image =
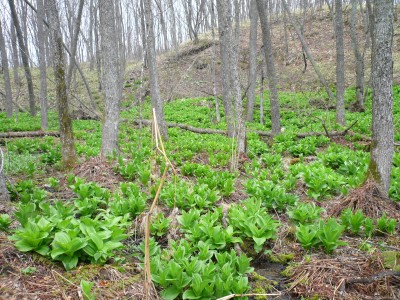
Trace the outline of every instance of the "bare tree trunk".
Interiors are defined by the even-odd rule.
[[[174,1],[172,0],[168,0],[169,7],[170,11],[170,15],[171,29],[170,31],[172,40],[172,45],[174,50],[177,51],[178,45],[177,35],[175,11]]]
[[[65,73],[65,61],[62,36],[57,8],[56,4],[56,0],[45,0],[45,5],[48,10],[49,22],[53,48],[54,68],[54,73],[56,85],[56,91],[58,108],[60,132],[62,152],[62,163],[64,168],[70,168],[74,166],[77,160],[72,129],[72,123],[68,108],[68,100]]]
[[[30,113],[32,116],[36,115],[35,100],[32,78],[29,65],[29,58],[28,58],[26,46],[24,42],[23,36],[17,15],[14,0],[8,0],[13,21],[15,28],[18,41],[19,45],[21,51],[20,51],[24,67],[26,80],[27,82],[29,97]]]
[[[247,114],[246,121],[253,122],[254,106],[255,92],[257,76],[257,33],[258,21],[257,4],[255,0],[251,0],[250,15],[250,27],[249,50],[249,71],[248,80],[247,103]]]
[[[91,72],[94,68],[94,64],[93,45],[93,21],[94,17],[93,15],[94,11],[93,4],[93,0],[90,0],[89,7],[89,19],[88,38],[88,52],[89,68]]]
[[[5,164],[5,159],[4,154],[1,148],[0,149],[0,203],[3,202],[3,205],[8,205],[4,203],[10,201],[10,197],[6,184],[6,179],[4,170]]]
[[[13,22],[11,18],[10,27],[10,31],[12,50],[13,72],[13,76],[14,84],[16,85],[20,85],[19,70],[19,59],[17,39],[16,36],[14,23]]]
[[[72,76],[76,61],[76,56],[78,40],[80,29],[80,25],[81,23],[84,0],[80,0],[79,3],[78,9],[78,13],[76,18],[73,32],[73,36],[71,38],[70,59],[70,63],[69,65],[66,80],[67,78],[67,90],[70,90]]]
[[[260,84],[260,124],[264,124],[264,80],[265,76],[264,75],[265,57],[264,53],[261,53],[261,61]]]
[[[146,19],[147,40],[146,44],[147,46],[146,50],[147,56],[147,61],[149,70],[150,84],[150,88],[151,102],[152,106],[155,110],[161,135],[166,141],[168,138],[168,133],[164,115],[163,102],[160,95],[158,79],[158,73],[156,57],[155,46],[155,40],[153,19],[153,15],[151,7],[151,0],[144,0],[144,8]]]
[[[394,149],[393,99],[392,91],[393,77],[393,61],[392,56],[393,34],[393,0],[374,0],[373,10],[374,14],[372,42],[372,87],[373,91],[372,130],[371,158],[369,166],[369,177],[378,183],[383,194],[387,196],[389,191]]]
[[[364,111],[364,58],[360,51],[357,33],[357,4],[358,6],[357,0],[351,0],[351,6],[350,29],[352,46],[355,59],[356,69],[356,93],[357,105],[360,111]]]
[[[215,64],[216,60],[216,51],[215,32],[216,22],[215,15],[214,2],[215,1],[211,0],[211,26],[213,45],[212,59],[211,64],[211,68],[213,84],[213,92],[215,104],[216,119],[217,123],[220,123],[221,119],[220,111],[219,100],[217,92],[217,83],[216,68]]]
[[[94,32],[95,42],[96,56],[95,54],[96,60],[96,68],[98,79],[98,91],[102,91],[101,72],[102,56],[99,43],[100,43],[99,38],[99,32],[98,23],[99,25],[97,14],[97,6],[95,10],[94,8]]]
[[[285,62],[286,66],[288,64],[289,54],[288,34],[287,17],[287,16],[286,12],[287,11],[283,10],[283,18],[284,34],[285,52]]]
[[[230,59],[229,56],[231,49],[230,49],[232,41],[232,18],[229,5],[228,1],[223,1],[217,0],[217,7],[218,19],[220,42],[220,49],[222,77],[222,93],[225,116],[227,127],[228,136],[233,138],[234,134],[234,117],[232,100],[231,81]]]
[[[2,25],[0,19],[0,44],[1,58],[2,66],[4,77],[4,86],[6,95],[5,104],[6,111],[8,119],[9,118],[11,118],[13,113],[12,98],[11,82],[10,80],[8,62],[7,53],[5,45],[5,41],[3,33]]]
[[[234,0],[235,16],[235,32],[234,37],[232,45],[231,65],[232,75],[232,89],[234,92],[235,114],[236,131],[237,143],[237,153],[238,157],[239,157],[246,153],[246,135],[245,122],[243,110],[243,105],[242,96],[239,73],[238,66],[239,60],[240,38],[240,11],[239,0]]]
[[[41,118],[41,130],[48,130],[48,113],[47,90],[47,77],[46,64],[45,41],[44,23],[43,21],[45,18],[45,13],[44,9],[43,0],[37,0],[37,11],[38,45],[39,50],[38,57],[39,61],[40,77],[40,96]]]
[[[261,23],[262,32],[263,36],[263,46],[265,53],[266,62],[270,93],[271,118],[272,124],[272,134],[277,135],[281,132],[280,117],[280,108],[278,95],[276,74],[273,53],[272,48],[271,35],[264,3],[262,0],[256,0],[257,4],[258,11]]]
[[[313,67],[320,81],[324,87],[330,100],[334,102],[335,98],[326,81],[320,70],[313,57],[309,49],[303,36],[302,35],[298,26],[295,22],[292,16],[288,6],[285,0],[282,0],[282,4],[287,13],[289,19],[293,26],[305,52]]]
[[[103,57],[103,81],[105,119],[102,131],[102,138],[101,155],[105,157],[118,151],[118,131],[120,119],[120,101],[122,94],[122,85],[120,81],[121,63],[119,60],[119,52],[115,50],[115,46],[118,42],[118,36],[115,34],[116,30],[115,5],[112,1],[104,0],[99,0],[100,19],[101,41],[101,45]]]
[[[342,0],[335,0],[335,15],[336,49],[336,87],[337,91],[336,104],[336,122],[341,125],[344,126],[346,122],[345,117],[344,94],[345,85],[344,64],[344,47],[343,28],[342,5]]]

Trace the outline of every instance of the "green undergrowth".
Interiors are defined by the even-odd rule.
[[[275,259],[280,255],[270,256],[276,241],[284,238],[281,233],[289,227],[294,228],[290,243],[298,243],[306,253],[323,251],[334,256],[337,249],[346,245],[345,238],[349,236],[365,240],[397,234],[397,222],[384,214],[373,219],[366,217],[361,211],[345,210],[338,218],[328,218],[324,206],[331,199],[344,196],[364,182],[369,162],[369,153],[362,141],[362,135],[369,135],[371,124],[371,100],[369,95],[364,113],[346,113],[349,125],[357,121],[352,130],[357,134],[344,137],[338,145],[324,135],[296,138],[299,132],[324,132],[323,124],[330,130],[345,130],[334,122],[334,112],[317,108],[313,103],[327,101],[325,95],[320,93],[281,93],[280,97],[282,110],[281,119],[284,130],[272,140],[265,139],[251,130],[270,131],[268,94],[265,98],[266,124],[259,124],[259,112],[256,108],[254,122],[248,123],[247,157],[238,171],[230,171],[230,162],[235,143],[226,136],[214,134],[197,134],[177,128],[169,128],[169,140],[163,144],[176,172],[169,171],[159,196],[159,208],[151,219],[151,238],[150,245],[152,279],[164,299],[213,299],[234,293],[239,294],[251,291],[252,260],[256,258]],[[15,214],[0,214],[0,229],[8,234],[18,250],[24,252],[36,252],[50,260],[56,261],[72,272],[78,272],[76,267],[91,264],[121,266],[129,259],[143,262],[144,245],[140,234],[136,236],[132,227],[148,209],[156,193],[165,164],[164,158],[156,153],[148,128],[137,129],[131,121],[139,117],[137,106],[122,112],[119,137],[120,152],[107,160],[116,176],[120,176],[121,182],[112,189],[76,176],[60,174],[61,149],[59,139],[51,137],[8,140],[4,142],[5,156],[5,172],[12,180],[8,187],[16,208]],[[203,128],[225,129],[226,123],[214,124],[213,98],[178,99],[165,105],[166,121]],[[101,123],[93,120],[73,121],[77,152],[81,162],[99,155],[101,144]],[[7,120],[2,112],[0,131],[39,130],[40,119],[19,113],[18,123],[15,118]],[[390,197],[400,202],[400,154],[395,152]],[[90,277],[85,276],[78,282],[87,293],[91,293]],[[354,98],[354,88],[346,91],[346,104],[350,105]],[[398,100],[400,89],[395,87],[395,115],[400,114]],[[150,105],[147,101],[142,108],[144,118],[150,119]],[[50,116],[51,131],[57,129],[56,114]],[[74,196],[61,200],[58,194],[65,190]],[[233,249],[238,245],[245,251],[239,255]],[[396,140],[400,140],[399,129],[396,122]],[[131,246],[126,242],[133,239],[135,243]],[[127,102],[122,107],[130,107]]]

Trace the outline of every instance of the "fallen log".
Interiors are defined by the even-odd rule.
[[[214,134],[227,135],[227,131],[225,130],[211,129],[194,127],[189,125],[177,123],[173,123],[167,122],[166,125],[170,128],[178,128],[190,131],[195,133],[206,134]],[[326,136],[330,138],[334,137],[343,136],[347,134],[352,136],[356,134],[349,130],[357,123],[357,121],[342,131],[322,132],[314,132],[300,133],[296,134],[296,138],[303,138],[311,136]],[[265,137],[272,137],[272,133],[268,131],[264,131],[254,130],[248,129],[247,132],[252,132]],[[141,124],[147,126],[151,126],[152,122],[153,121],[144,119],[142,120],[135,120],[133,121],[136,126]],[[362,137],[368,141],[372,140],[368,137]],[[129,122],[129,120],[123,120],[123,122]]]
[[[38,131],[24,131],[26,132],[20,131],[22,132],[6,132],[0,133],[0,138],[15,138],[34,137],[39,137],[50,136],[59,137],[60,135],[60,133],[51,131],[52,132]]]

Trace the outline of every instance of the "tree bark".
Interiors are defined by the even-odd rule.
[[[104,104],[105,118],[102,130],[102,138],[101,155],[105,157],[118,151],[118,131],[120,119],[120,101],[122,94],[122,86],[120,83],[121,63],[119,59],[119,51],[115,51],[115,46],[118,42],[118,38],[115,32],[116,30],[115,5],[112,1],[104,0],[100,0],[99,3],[100,17],[101,43],[102,53],[104,58],[103,63],[103,80]]]
[[[234,92],[235,116],[236,129],[237,147],[237,160],[234,162],[237,164],[238,158],[246,153],[246,132],[244,114],[243,104],[239,73],[238,66],[239,60],[240,38],[240,9],[239,0],[234,0],[235,16],[235,31],[232,47],[231,69],[232,71],[232,89]],[[232,164],[233,169],[237,169],[237,165],[233,164]]]
[[[24,67],[25,75],[27,83],[28,88],[29,98],[30,113],[32,116],[36,116],[35,99],[32,78],[29,65],[29,58],[28,58],[26,45],[25,45],[23,36],[17,15],[14,0],[8,0],[13,21],[20,49],[20,51]]]
[[[4,155],[3,151],[0,149],[0,202],[6,202],[10,201],[10,197],[6,184],[6,178],[4,172],[4,166],[5,162]]]
[[[371,156],[369,168],[369,177],[376,181],[380,187],[383,195],[387,196],[389,191],[394,150],[393,99],[392,91],[393,77],[393,61],[392,56],[393,34],[393,0],[374,0],[373,12],[374,12],[372,43],[372,81],[373,97],[372,120],[372,133]]]
[[[166,141],[168,138],[168,134],[167,127],[165,121],[164,115],[163,102],[160,95],[158,73],[156,57],[155,44],[155,40],[153,18],[153,13],[151,7],[151,0],[144,0],[144,8],[146,19],[147,40],[146,45],[147,61],[149,70],[150,84],[150,88],[151,102],[152,106],[155,110],[159,128],[162,136]]]
[[[220,48],[222,79],[222,96],[226,122],[227,126],[228,136],[233,137],[234,135],[234,118],[232,98],[232,93],[230,85],[232,75],[229,67],[230,65],[230,60],[229,55],[231,51],[230,47],[232,42],[232,16],[230,10],[229,3],[226,1],[218,1],[217,2],[218,26],[220,41]]]
[[[11,118],[13,113],[12,97],[11,82],[10,80],[9,71],[7,53],[5,45],[5,41],[3,33],[2,25],[0,19],[0,44],[1,58],[3,71],[4,79],[4,84],[6,96],[5,101],[5,106],[8,119],[9,118]]]
[[[56,3],[56,0],[45,0],[45,4],[48,9],[49,20],[52,43],[54,64],[53,63],[56,86],[57,103],[58,107],[59,122],[62,152],[62,163],[64,168],[72,168],[75,164],[77,160],[74,142],[74,138],[72,128],[72,123],[68,108],[68,100],[65,73],[65,63],[63,43],[59,19]]]
[[[259,15],[261,24],[263,39],[263,46],[265,54],[266,63],[268,80],[270,92],[271,119],[272,123],[272,134],[276,135],[280,134],[281,130],[280,119],[280,109],[277,86],[277,81],[274,61],[271,38],[270,27],[268,23],[267,15],[264,3],[262,0],[256,0]]]
[[[356,98],[358,107],[360,110],[364,110],[364,58],[361,53],[358,40],[357,29],[357,4],[358,6],[357,0],[351,0],[351,11],[350,26],[351,40],[356,67]]]
[[[217,86],[216,65],[216,51],[215,32],[216,22],[215,15],[214,2],[215,1],[211,0],[210,7],[211,5],[211,26],[213,45],[212,54],[211,69],[213,84],[213,94],[215,103],[216,123],[220,123],[221,119],[220,110],[219,98],[217,92]]]
[[[14,23],[13,22],[11,18],[10,27],[10,31],[11,41],[12,51],[13,71],[13,76],[14,84],[18,86],[19,84],[20,86],[19,69],[19,59],[17,39],[16,36]]]
[[[249,49],[249,70],[248,81],[247,104],[247,114],[246,119],[249,123],[253,121],[254,107],[255,92],[257,77],[257,35],[258,21],[257,4],[255,0],[251,0],[250,9],[250,26]]]
[[[172,0],[168,0],[168,5],[170,10],[170,14],[171,30],[170,30],[172,41],[172,46],[175,51],[179,50],[178,49],[177,31],[176,28],[175,9],[174,1]]]
[[[336,122],[341,125],[344,126],[346,122],[345,117],[344,94],[345,85],[344,62],[344,48],[343,27],[342,4],[342,0],[335,0],[335,21],[336,43],[336,88],[337,92],[336,99]]]
[[[40,96],[41,118],[41,130],[48,130],[48,113],[47,90],[47,77],[46,64],[45,41],[45,36],[44,25],[45,13],[44,9],[43,0],[37,0],[37,11],[38,45],[39,51],[38,55],[40,74]]]

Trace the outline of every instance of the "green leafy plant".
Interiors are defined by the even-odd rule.
[[[1,214],[0,217],[0,231],[7,231],[12,222],[12,221],[11,217],[7,214]]]
[[[381,217],[377,220],[377,228],[382,232],[390,234],[394,234],[396,230],[397,223],[395,219],[387,217],[386,213],[383,213]]]
[[[340,237],[345,228],[344,226],[339,224],[336,219],[332,218],[330,218],[327,222],[323,224],[321,222],[319,231],[318,236],[324,249],[326,253],[331,253],[339,246],[346,245],[346,243],[339,240]]]
[[[365,223],[365,217],[362,211],[361,210],[357,210],[354,214],[351,208],[346,208],[348,209],[343,210],[340,219],[341,217],[342,224],[346,227],[344,228],[352,233],[352,234],[357,235],[361,230],[362,225]]]
[[[94,282],[89,282],[83,279],[82,279],[80,283],[80,288],[81,286],[82,293],[84,300],[93,300],[95,299],[95,295],[92,293],[92,289],[94,285]]]
[[[168,232],[170,223],[171,223],[171,219],[170,218],[166,218],[163,213],[158,213],[158,214],[152,217],[151,220],[150,229],[152,234],[157,236],[160,237],[164,235]]]
[[[113,197],[113,201],[109,202],[110,211],[117,216],[122,216],[128,213],[133,218],[141,214],[144,210],[146,206],[146,200],[147,196],[143,193],[140,190],[134,183],[120,183],[120,192],[114,193]]]
[[[51,236],[54,225],[49,222],[48,220],[41,216],[38,220],[28,220],[24,227],[17,229],[15,233],[9,238],[14,241],[16,248],[22,252],[34,251],[44,256],[48,254],[50,250],[48,245],[50,244]]]
[[[71,230],[67,232],[56,232],[52,244],[51,257],[55,260],[60,260],[63,264],[66,270],[70,270],[76,267],[79,257],[79,250],[85,247],[87,243],[84,238],[77,237],[78,232]]]
[[[290,206],[295,205],[298,199],[298,197],[294,195],[287,193],[284,188],[276,184],[271,181],[260,181],[255,179],[253,180],[248,180],[245,184],[246,192],[255,198],[261,199],[264,206],[269,209],[281,212],[286,210]]]
[[[289,209],[288,209],[287,213],[290,219],[291,219],[298,223],[303,224],[309,224],[320,218],[321,214],[324,210],[313,203],[304,203],[300,202],[295,206]]]
[[[375,230],[374,220],[370,218],[366,217],[364,220],[364,229],[365,235],[369,238],[371,238]]]
[[[252,239],[256,253],[261,252],[266,241],[272,239],[276,239],[277,235],[277,229],[280,225],[278,221],[274,220],[261,205],[261,201],[253,198],[245,201],[242,206],[238,205],[232,206],[229,211],[229,224],[236,230],[241,233],[242,237]]]
[[[300,224],[296,231],[296,237],[304,249],[309,250],[313,247],[315,247],[319,245],[319,241],[318,236],[319,229],[317,224],[312,225],[306,224]]]
[[[22,274],[26,275],[30,275],[34,274],[37,270],[37,268],[36,267],[28,266],[30,267],[23,268],[20,270]]]

